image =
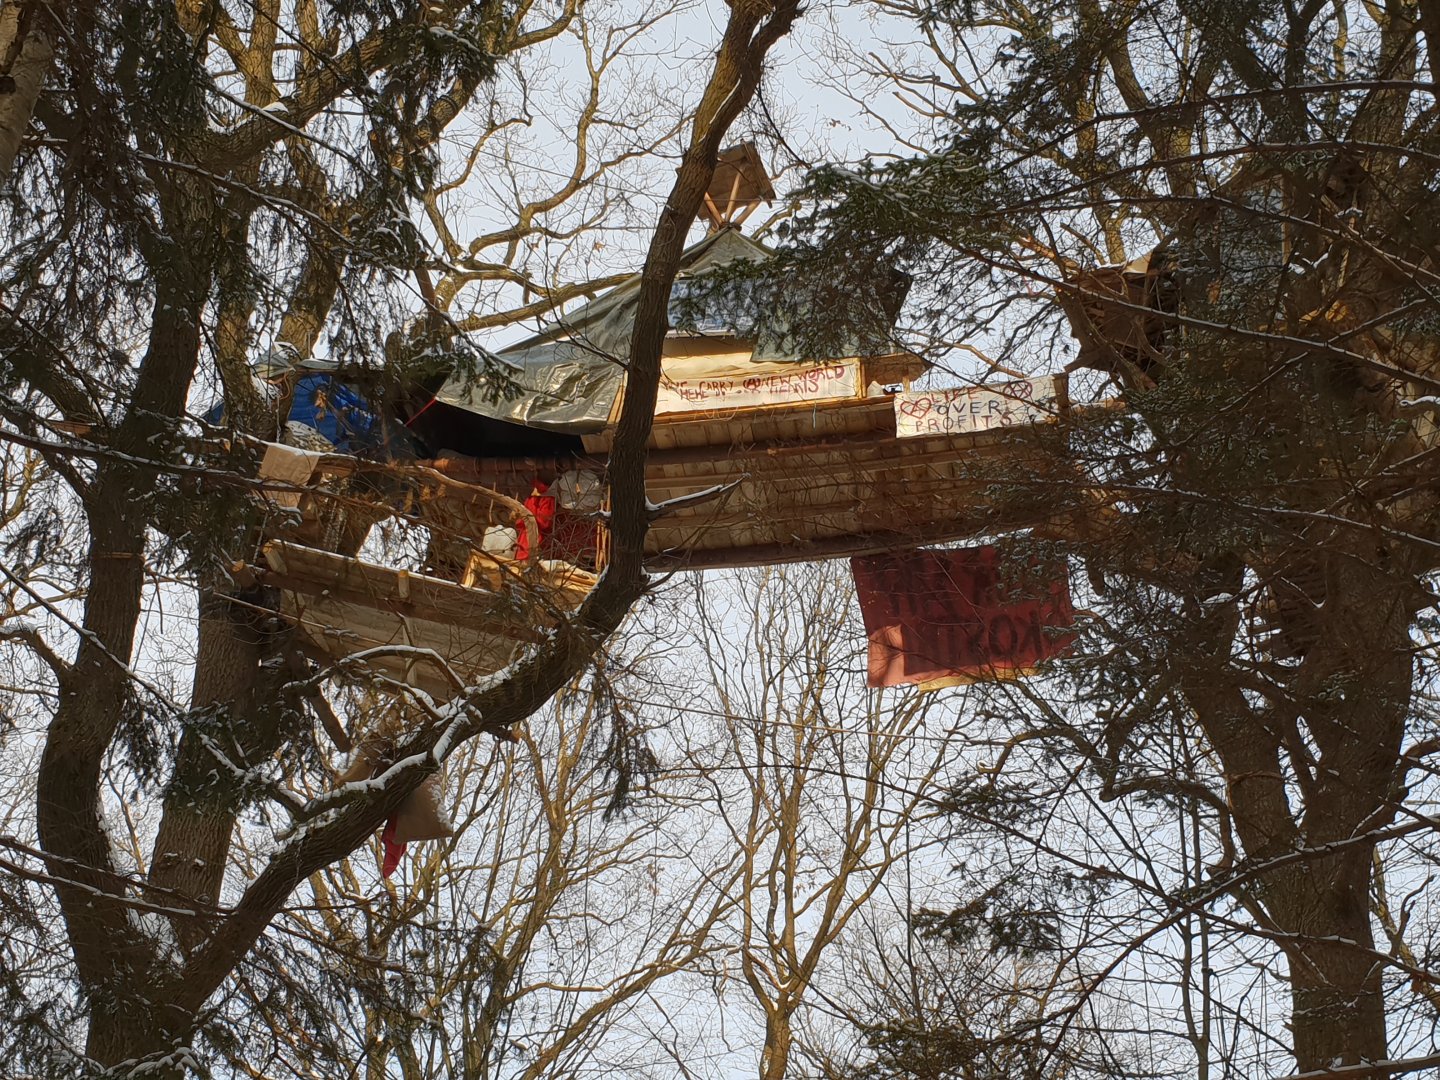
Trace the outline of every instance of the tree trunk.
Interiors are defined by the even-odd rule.
[[[789,1012],[778,1011],[767,1017],[765,1043],[762,1051],[759,1076],[761,1080],[785,1080],[787,1073],[793,1038]]]
[[[1374,846],[1361,838],[1393,822],[1397,810],[1396,789],[1403,780],[1402,740],[1410,712],[1413,677],[1410,582],[1415,569],[1396,556],[1387,567],[1366,565],[1376,557],[1358,544],[1350,554],[1333,553],[1327,569],[1326,621],[1319,642],[1303,662],[1292,687],[1305,706],[1304,715],[1316,753],[1299,834],[1311,846],[1350,844],[1338,854],[1309,860],[1289,874],[1285,896],[1273,895],[1267,900],[1282,930],[1302,937],[1287,953],[1291,969],[1295,1050],[1299,1070],[1387,1060],[1387,1035],[1382,983],[1383,955],[1375,953],[1370,910]]]
[[[56,887],[68,939],[87,1004],[90,1056],[104,1066],[155,1050],[164,1053],[193,1026],[193,1011],[170,1005],[179,998],[181,960],[169,946],[168,933],[135,910],[129,881],[120,876],[104,820],[102,781],[106,758],[125,719],[138,723],[147,688],[130,669],[145,589],[146,532],[151,508],[139,495],[154,485],[153,474],[139,462],[155,454],[170,433],[169,422],[182,414],[200,352],[200,316],[208,291],[210,271],[202,230],[177,230],[182,241],[165,249],[166,274],[157,275],[147,348],[138,370],[129,408],[111,438],[117,457],[102,462],[84,498],[90,536],[83,632],[47,736],[37,779],[37,830],[52,873],[64,883]]]
[[[1409,631],[1410,599],[1404,565],[1396,565],[1390,581],[1384,568],[1365,565],[1373,555],[1357,544],[1348,553],[1331,537],[1323,556],[1327,589],[1319,635],[1285,687],[1288,698],[1281,709],[1257,708],[1201,660],[1186,678],[1186,692],[1223,763],[1235,828],[1247,856],[1259,864],[1275,859],[1278,865],[1255,878],[1253,896],[1263,906],[1290,968],[1294,1050],[1298,1072],[1387,1060],[1387,1032],[1382,983],[1384,956],[1375,951],[1369,906],[1374,846],[1364,838],[1394,821],[1396,785],[1404,778],[1400,743],[1410,711],[1412,668]]]
[[[92,1010],[86,1046],[86,1056],[97,1062],[111,1065],[148,1058],[143,1074],[147,1080],[186,1080],[193,1075],[184,1065],[191,1055],[181,1052],[186,1040],[175,1035],[174,1031],[186,1032],[193,1026],[191,1021],[177,1014],[173,1018],[178,1024],[172,1029],[166,1025],[164,1008],[146,1003],[148,994],[160,995],[168,993],[161,980],[153,984],[132,986],[128,1005],[121,1003],[114,1009],[96,1006]]]
[[[21,142],[28,127],[53,55],[53,48],[45,22],[46,14],[43,5],[36,0],[4,0],[0,5],[0,183],[7,181],[11,175]]]
[[[284,737],[286,704],[281,698],[281,686],[288,676],[282,663],[263,663],[267,656],[275,660],[290,635],[278,626],[269,626],[261,602],[247,607],[211,588],[202,589],[197,653],[188,726],[182,737],[153,852],[149,879],[159,903],[175,891],[204,907],[218,904],[236,818],[247,795],[234,772],[221,761],[219,753],[241,770],[262,767]],[[175,928],[183,946],[190,950],[207,934],[209,920],[175,919]]]
[[[1366,902],[1367,880],[1353,882],[1353,889],[1347,889],[1360,909],[1318,911],[1313,938],[1338,937],[1353,942],[1356,947],[1322,944],[1314,939],[1286,950],[1290,969],[1292,1005],[1292,1029],[1297,1067],[1299,1072],[1388,1060],[1387,1029],[1381,978],[1384,965],[1371,951],[1374,945]]]

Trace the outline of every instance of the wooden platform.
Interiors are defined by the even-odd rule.
[[[656,417],[649,442],[645,490],[657,513],[646,540],[647,563],[654,569],[738,567],[840,557],[931,544],[1045,524],[1052,515],[1056,483],[1075,479],[1062,420],[1068,408],[1061,383],[1042,409],[1032,403],[1013,425],[960,433],[897,434],[897,402],[905,408],[905,431],[929,430],[942,391],[899,399],[890,394],[714,411],[685,411]],[[586,456],[566,459],[450,459],[390,466],[350,464],[383,473],[368,500],[353,481],[336,484],[330,474],[346,475],[345,460],[322,455],[309,464],[288,451],[270,463],[267,498],[301,511],[302,530],[278,534],[265,545],[256,578],[282,592],[282,614],[296,624],[311,655],[330,664],[359,663],[443,700],[510,663],[524,644],[538,641],[581,604],[597,577],[568,563],[519,563],[480,551],[486,528],[517,525],[537,537],[537,515],[521,503],[537,477],[587,470],[603,475],[610,435],[586,436]],[[400,514],[431,532],[426,562],[449,577],[383,566],[331,551],[324,526],[329,505]],[[571,523],[599,529],[577,511]]]
[[[575,609],[595,583],[595,576],[572,567],[542,564],[526,567],[496,562],[481,575],[484,587],[466,587],[451,581],[386,567],[285,541],[270,541],[263,549],[266,566],[254,568],[260,582],[282,590],[281,614],[295,623],[312,656],[328,663],[351,661],[425,691],[440,701],[453,697],[463,686],[504,668],[523,644],[540,640],[566,613]]]
[[[654,521],[646,542],[653,567],[717,568],[842,557],[1026,527],[1046,521],[1051,481],[1069,473],[1059,421],[1066,405],[1042,423],[974,433],[898,438],[893,397],[883,396],[780,409],[756,409],[656,417],[649,444],[646,496],[655,504],[724,486],[712,499],[675,509]],[[587,447],[599,457],[608,449],[608,435],[587,438]]]
[[[657,512],[646,540],[647,563],[654,569],[738,567],[830,558],[914,547],[1045,524],[1052,515],[1056,483],[1075,479],[1062,421],[1068,405],[1062,388],[991,430],[934,433],[943,392],[897,398],[892,394],[657,416],[651,431],[645,489]],[[281,615],[295,624],[308,654],[326,665],[375,672],[444,701],[511,663],[526,644],[538,642],[581,604],[598,577],[567,563],[494,557],[481,549],[486,528],[518,526],[538,538],[537,514],[521,503],[537,477],[605,469],[610,435],[587,436],[587,455],[563,460],[454,458],[425,463],[382,465],[270,447],[262,474],[264,496],[291,515],[263,546],[262,565],[247,568],[259,582],[279,590]],[[424,563],[446,576],[384,566],[329,549],[359,550],[371,521],[390,512],[431,533]],[[601,525],[575,510],[570,524],[599,530]],[[952,411],[943,427],[974,428]],[[933,433],[897,435],[897,403],[903,408],[904,431]],[[366,469],[380,475],[362,485]]]

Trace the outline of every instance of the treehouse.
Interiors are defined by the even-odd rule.
[[[655,569],[740,567],[883,552],[1043,524],[1052,513],[1051,482],[1065,466],[1063,433],[1055,423],[1068,407],[1063,376],[951,391],[913,389],[926,364],[890,341],[909,280],[892,274],[817,288],[780,283],[754,272],[772,253],[737,227],[772,192],[752,148],[727,150],[705,203],[712,232],[685,252],[674,287],[646,468],[646,494],[656,513],[646,541],[647,564]],[[261,472],[274,506],[286,503],[292,519],[272,533],[251,573],[282,594],[281,613],[298,627],[309,653],[330,663],[362,665],[442,699],[506,665],[524,643],[537,641],[582,602],[606,560],[607,460],[627,388],[625,367],[640,293],[638,275],[498,354],[508,385],[455,373],[407,423],[431,456],[417,462],[384,465],[270,445]],[[385,566],[361,551],[377,513],[394,513],[427,536],[410,566]],[[880,332],[843,331],[818,337],[799,330],[830,304],[871,311]]]
[[[830,340],[818,351],[768,308],[804,306],[807,296],[775,297],[741,272],[770,258],[769,250],[734,227],[738,196],[765,197],[744,154],[732,149],[730,172],[718,176],[706,206],[713,232],[685,253],[674,287],[647,463],[647,498],[660,509],[647,537],[647,562],[656,569],[733,567],[854,555],[1024,527],[1046,519],[1042,484],[1025,497],[1023,480],[1055,470],[1056,419],[1068,408],[1064,378],[1024,380],[982,390],[914,391],[911,383],[927,370],[924,361],[887,340],[909,282],[899,278],[869,283],[860,302],[848,291],[815,298],[813,306],[862,302],[882,308],[884,330],[865,341]],[[497,355],[514,381],[505,393],[459,375],[445,383],[409,425],[432,448],[437,472],[520,499],[557,487],[556,555],[583,564],[601,546],[595,538],[577,544],[577,523],[593,520],[626,386],[625,366],[639,294],[639,275]]]
[[[1111,373],[1127,368],[1136,373],[1145,373],[1155,365],[1178,310],[1179,298],[1174,272],[1163,250],[1157,249],[1121,265],[1101,266],[1078,272],[1055,294],[1066,314],[1079,347],[1077,365]]]

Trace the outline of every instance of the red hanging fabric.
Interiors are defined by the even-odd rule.
[[[549,486],[547,482],[537,479],[533,481],[532,492],[524,501],[523,505],[529,510],[534,517],[537,529],[538,550],[536,556],[544,549],[546,541],[554,527],[556,512],[556,497],[548,494]],[[523,519],[516,522],[518,537],[516,548],[516,560],[525,561],[530,557],[529,532]]]
[[[395,834],[397,819],[392,817],[387,823],[381,835],[383,854],[382,869],[382,877],[388,879],[398,867],[405,850],[407,844],[395,841]]]
[[[1072,627],[1074,619],[1065,567],[1032,568],[1023,581],[1002,580],[999,552],[992,546],[964,549],[899,551],[851,559],[869,645],[868,685],[875,687],[920,683],[1014,679],[1030,673],[1040,662],[1065,652],[1075,635],[1055,632]]]

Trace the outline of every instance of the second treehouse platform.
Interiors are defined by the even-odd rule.
[[[525,644],[537,642],[581,603],[597,581],[595,573],[571,564],[538,557],[538,528],[528,508],[501,494],[447,477],[421,465],[365,463],[342,455],[320,455],[270,443],[260,466],[262,492],[279,513],[254,565],[236,565],[236,575],[280,591],[280,614],[296,626],[304,652],[327,667],[352,667],[426,692],[438,701],[446,701],[480,679],[505,667]],[[358,553],[372,527],[393,515],[421,534],[409,568],[385,565]],[[482,537],[497,526],[529,533],[531,558],[515,559],[483,550]],[[362,476],[381,483],[363,491],[357,481]]]

